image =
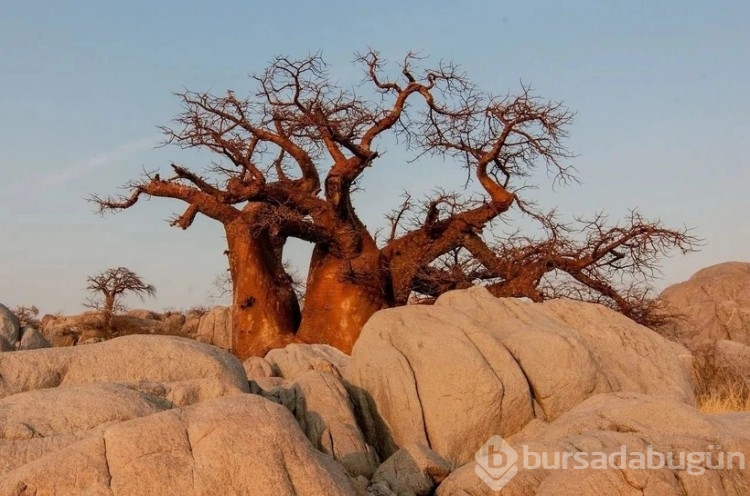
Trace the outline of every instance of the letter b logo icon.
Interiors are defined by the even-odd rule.
[[[476,463],[475,472],[489,487],[495,491],[499,491],[517,474],[518,470],[516,463],[518,459],[518,453],[500,436],[492,436],[479,450],[475,455]]]

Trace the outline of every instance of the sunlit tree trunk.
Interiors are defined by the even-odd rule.
[[[308,343],[326,343],[349,354],[365,323],[376,311],[389,306],[386,285],[380,265],[380,255],[373,241],[367,239],[365,246],[357,257],[348,260],[334,256],[325,246],[317,246],[313,252],[308,279],[302,320],[298,334],[299,338]]]
[[[295,340],[294,334],[300,320],[300,311],[297,299],[292,287],[292,282],[283,269],[280,250],[275,247],[266,233],[255,234],[248,223],[239,219],[226,225],[225,229],[228,245],[228,257],[233,286],[233,304],[232,308],[233,330],[233,353],[242,359],[252,356],[261,356],[274,347],[282,347]]]

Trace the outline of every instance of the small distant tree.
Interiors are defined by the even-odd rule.
[[[39,310],[36,306],[32,305],[33,306],[19,306],[14,309],[13,313],[18,317],[21,327],[32,327],[38,330],[41,326],[41,322],[38,318]]]
[[[113,332],[113,317],[116,312],[126,309],[121,300],[122,296],[126,293],[137,294],[142,300],[147,296],[153,296],[157,293],[154,285],[146,284],[138,274],[125,267],[117,267],[108,269],[87,278],[87,290],[94,294],[83,305],[103,312],[106,327],[109,332]]]
[[[227,304],[231,304],[232,296],[232,280],[228,269],[217,274],[212,282],[211,288],[208,291],[207,297],[210,303],[216,305]]]

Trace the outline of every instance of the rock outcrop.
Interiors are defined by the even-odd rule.
[[[289,410],[260,396],[248,394],[248,381],[240,361],[218,348],[183,338],[156,336],[127,336],[93,345],[0,354],[0,495],[35,494],[97,494],[120,495],[164,494],[197,495],[219,494],[328,495],[356,495],[359,490],[334,458],[314,449]],[[325,392],[332,388],[316,386],[304,396],[300,394],[296,410],[310,432],[317,432],[320,445],[335,438],[341,446],[329,446],[332,455],[345,447],[344,438],[336,434],[326,436],[325,408],[335,408],[324,397],[319,404],[318,389]],[[331,389],[343,395],[343,384]],[[333,433],[340,427],[330,418]],[[350,408],[344,415],[354,418]],[[312,426],[323,427],[319,433]]]
[[[162,382],[174,382],[195,379],[216,378],[244,391],[248,390],[247,378],[241,363],[233,356],[223,351],[189,339],[177,337],[132,335],[86,346],[44,349],[0,354],[0,398],[26,391],[54,387],[99,382],[136,382],[146,380]]]
[[[356,490],[343,470],[328,457],[316,451],[300,431],[292,415],[284,408],[258,396],[241,395],[208,401],[192,407],[166,411],[107,426],[82,439],[1,474],[0,481],[0,495],[33,494],[97,494],[120,495],[169,494],[187,495],[242,494],[293,496],[348,496],[356,494]]]
[[[296,378],[292,383],[293,399],[294,403],[290,406],[303,430],[316,448],[325,453],[329,454],[346,468],[348,472],[354,476],[362,475],[370,478],[378,464],[378,457],[373,448],[366,441],[358,425],[351,400],[343,383],[336,376],[324,371],[309,371]]]
[[[665,304],[667,313],[676,315],[660,332],[674,338],[692,350],[697,350],[719,340],[728,340],[750,345],[750,263],[729,262],[716,265],[700,270],[686,281],[670,286],[662,292],[659,298]]]
[[[272,365],[265,358],[259,357],[249,357],[242,363],[249,380],[273,377],[274,373]]]
[[[232,349],[232,325],[231,308],[217,306],[201,317],[196,332],[195,339],[202,342],[208,343],[226,350]]]
[[[63,316],[45,315],[42,320],[42,332],[47,340],[55,347],[70,346],[78,344],[93,338],[104,338],[107,334],[105,330],[105,320],[101,312],[89,311],[79,315]]]
[[[711,368],[737,378],[749,373],[750,347],[738,341],[710,340],[710,351],[694,357],[687,348],[600,305],[564,300],[539,303],[513,298],[497,299],[481,288],[444,293],[433,306],[409,306],[377,312],[367,323],[350,357],[329,346],[294,344],[242,362],[222,349],[195,340],[163,335],[129,335],[90,345],[0,353],[0,494],[204,495],[209,494],[407,496],[471,496],[499,494],[488,484],[498,467],[484,467],[481,453],[501,436],[520,458],[506,456],[512,476],[500,494],[593,496],[598,494],[699,496],[705,494],[750,494],[750,478],[738,465],[708,470],[706,458],[683,466],[664,466],[655,470],[617,466],[559,470],[548,465],[589,452],[617,457],[621,453],[719,453],[750,456],[750,413],[708,415],[695,410],[695,384],[702,385],[698,364],[711,358]],[[227,312],[216,308],[202,317],[138,312],[119,317],[134,329],[148,321],[154,333],[168,333],[196,323],[207,340],[231,338]],[[0,349],[32,347],[45,344],[34,329],[19,329],[11,345],[7,318],[0,339]],[[45,318],[44,329],[53,329],[62,320]],[[97,314],[78,316],[96,326]],[[547,463],[528,463],[545,456]]]
[[[388,491],[396,495],[427,496],[434,494],[434,490],[450,474],[452,467],[448,462],[426,447],[422,445],[415,444],[406,446],[398,451],[379,466],[372,478],[371,486],[383,492]]]
[[[20,334],[20,323],[16,315],[9,309],[0,303],[0,338],[2,338],[13,348],[18,341]]]
[[[535,419],[552,421],[594,394],[613,392],[648,393],[692,406],[695,400],[691,375],[681,355],[690,355],[683,347],[603,306],[560,299],[542,304],[493,297],[481,287],[444,294],[434,306],[405,307],[378,312],[369,320],[355,346],[345,372],[362,416],[361,422],[368,441],[384,459],[408,444],[422,444],[457,466],[472,459],[476,450],[492,435],[510,436]]]
[[[137,318],[143,320],[160,320],[161,316],[157,313],[146,309],[134,309],[127,311],[125,315],[131,317]]]
[[[21,337],[18,346],[18,350],[29,350],[46,348],[50,348],[51,345],[41,332],[32,327],[24,327],[21,331]]]
[[[283,405],[294,415],[303,431],[316,449],[328,454],[342,465],[353,476],[363,476],[369,479],[378,465],[378,457],[373,447],[368,444],[358,424],[353,405],[345,386],[339,378],[326,371],[309,370],[291,381],[280,378],[267,378],[275,381],[259,379],[252,383],[261,387],[260,393],[265,397]]]
[[[550,423],[536,421],[506,440],[519,456],[515,464],[518,471],[501,490],[503,496],[525,496],[531,494],[542,496],[598,496],[602,494],[680,496],[701,496],[711,494],[737,495],[748,494],[750,481],[739,461],[750,456],[750,413],[712,416],[702,414],[689,405],[653,396],[634,393],[612,393],[593,396]],[[437,496],[480,495],[492,496],[498,494],[477,476],[477,461],[472,461],[451,474],[436,491]],[[672,454],[672,469],[666,463],[658,469],[658,457],[654,469],[638,468],[634,451],[648,456],[649,451],[666,456]],[[599,452],[615,462],[608,467],[609,460],[595,465]],[[702,459],[688,457],[688,453],[704,454]],[[723,459],[722,469],[706,469],[707,465],[717,467]],[[555,468],[562,467],[564,456],[568,461],[568,469]],[[735,454],[730,468],[729,453]],[[580,462],[572,457],[580,452]],[[623,453],[623,446],[626,459],[615,453]]]
[[[733,377],[744,380],[750,387],[750,346],[745,345],[734,341],[720,340],[714,344],[714,365],[726,374],[727,377]]]
[[[7,351],[47,348],[51,346],[49,342],[40,331],[28,325],[22,327],[20,321],[16,315],[4,305],[0,304],[0,352]]]
[[[325,371],[340,377],[345,369],[350,357],[332,346],[317,344],[290,344],[284,348],[271,350],[265,358],[272,366],[274,375],[288,379],[293,379],[306,372],[312,370]]]
[[[171,407],[170,403],[164,399],[128,385],[113,383],[101,383],[28,391],[0,399],[0,480],[8,472],[99,432],[105,426],[160,412]]]
[[[198,331],[200,316],[191,311],[186,315],[176,312],[168,312],[161,314],[142,309],[137,309],[113,317],[113,328],[111,332],[107,327],[102,313],[97,311],[89,311],[78,315],[64,316],[46,315],[42,320],[41,330],[47,340],[55,347],[70,346],[102,341],[113,337],[137,334],[149,334],[187,337],[195,339]],[[210,339],[200,339],[211,344]]]

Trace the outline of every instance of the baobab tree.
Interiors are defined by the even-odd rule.
[[[405,304],[416,293],[433,297],[450,288],[485,282],[498,295],[545,297],[539,286],[552,267],[562,270],[606,300],[631,299],[606,278],[606,265],[635,242],[643,246],[633,259],[651,264],[671,248],[690,250],[694,241],[685,230],[670,230],[643,220],[638,241],[607,242],[621,230],[608,230],[599,219],[590,239],[575,249],[565,227],[534,209],[522,196],[527,179],[536,168],[545,168],[555,182],[575,180],[564,141],[573,116],[562,104],[543,100],[524,85],[517,94],[500,97],[480,91],[455,65],[443,63],[421,70],[421,59],[409,53],[400,64],[387,65],[374,50],[357,56],[365,80],[354,88],[339,86],[318,54],[298,60],[278,57],[263,72],[252,77],[255,88],[244,98],[229,90],[224,96],[189,91],[178,94],[184,108],[172,125],[161,128],[169,144],[212,151],[218,160],[200,170],[173,163],[168,178],[152,172],[128,184],[129,193],[120,197],[92,197],[102,211],[129,209],[143,197],[165,197],[183,201],[186,210],[171,220],[171,225],[187,230],[199,213],[224,225],[233,298],[234,352],[242,358],[294,341],[327,343],[349,352],[366,320],[378,309]],[[481,193],[468,197],[443,191],[421,203],[408,201],[392,215],[389,236],[378,237],[358,217],[351,195],[368,168],[388,166],[381,156],[385,141],[401,143],[419,159],[449,160],[466,171],[468,180]],[[513,211],[542,223],[555,238],[547,244],[518,237],[500,244],[488,233],[504,214]],[[283,260],[284,246],[293,237],[313,244],[302,311]],[[565,265],[569,257],[589,260],[588,265]],[[639,231],[640,223],[621,228]],[[399,178],[394,170],[394,188]]]
[[[113,319],[115,312],[124,309],[121,299],[127,292],[139,296],[142,300],[147,296],[153,296],[157,293],[154,286],[146,283],[133,271],[125,267],[117,267],[108,269],[87,278],[87,290],[93,294],[83,305],[102,311],[108,332],[113,332]]]

